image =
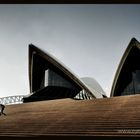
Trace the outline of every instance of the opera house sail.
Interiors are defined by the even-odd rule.
[[[49,54],[30,43],[29,48],[29,73],[30,91],[30,95],[25,97],[24,98],[24,102],[26,102],[42,100],[59,99],[64,98],[85,99],[102,98],[106,96],[105,93],[99,85],[95,80],[91,80],[93,81],[93,85],[92,87],[92,84],[87,84],[81,79],[73,73],[55,58]],[[94,86],[95,86],[94,90],[93,87]]]
[[[111,92],[111,96],[121,96],[125,95],[140,94],[140,43],[134,38],[133,37],[129,44],[121,60],[116,73],[113,83]]]

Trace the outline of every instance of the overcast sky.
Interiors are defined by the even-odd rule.
[[[56,57],[80,77],[91,77],[95,78],[105,91],[108,97],[110,95],[110,91],[116,70],[123,54],[131,38],[134,37],[140,41],[140,5],[104,5],[60,5],[39,5],[0,5],[0,97],[15,95],[25,95],[29,94],[28,64],[28,44],[32,43],[45,50]]]

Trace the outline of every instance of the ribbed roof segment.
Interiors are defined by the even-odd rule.
[[[93,78],[89,77],[82,77],[81,79],[88,87],[92,92],[96,98],[102,98],[104,94],[105,97],[106,95],[104,91],[97,81]]]
[[[32,70],[33,72],[33,66],[32,62],[34,61],[32,56],[35,54],[37,54],[43,58],[47,63],[49,60],[49,64],[50,63],[56,67],[69,77],[74,82],[84,90],[93,98],[99,98],[103,97],[102,94],[104,95],[104,93],[101,87],[95,80],[89,78],[84,80],[82,80],[68,68],[62,63],[57,59],[51,55],[47,52],[40,49],[32,44],[30,44],[29,47],[29,73],[30,89],[32,94],[32,83],[33,75]]]
[[[136,60],[138,63],[139,59],[135,60],[135,58],[136,54],[134,53],[133,52],[133,50],[137,50],[137,52],[139,51],[140,53],[140,43],[134,38],[132,38],[129,44],[128,45],[128,46],[125,51],[120,62],[120,63],[116,72],[112,86],[111,92],[111,96],[116,96],[116,93],[118,86],[123,86],[121,85],[120,84],[119,78],[120,79],[122,75],[122,71],[125,69],[130,69],[130,66],[131,68],[133,63],[133,66]],[[126,63],[130,65],[129,67],[126,67]],[[133,54],[132,56],[132,52]],[[131,58],[130,57],[131,54]]]

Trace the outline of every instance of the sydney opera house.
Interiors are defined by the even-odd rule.
[[[94,79],[86,77],[81,79],[79,78],[74,74],[67,68],[55,58],[50,55],[51,54],[46,53],[38,48],[31,44],[30,46],[29,44],[29,75],[30,89],[31,95],[29,95],[29,97],[24,98],[24,102],[34,101],[41,100],[46,100],[55,99],[68,98],[83,99],[102,98],[107,95],[105,95],[105,93],[101,87]]]
[[[68,139],[66,138],[75,139],[119,139],[137,139],[140,135],[140,94],[139,96],[140,90],[140,43],[134,38],[132,38],[121,60],[115,75],[111,91],[111,97],[107,99],[105,92],[96,80],[90,77],[86,77],[80,78],[53,56],[30,43],[29,48],[29,76],[30,94],[26,96],[8,97],[0,99],[1,104],[6,104],[5,112],[8,116],[0,116],[0,137],[5,138],[10,140],[15,139],[44,139],[55,138]]]

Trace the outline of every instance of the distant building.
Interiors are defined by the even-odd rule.
[[[95,80],[91,78],[81,79],[79,78],[61,63],[55,58],[53,57],[49,54],[41,50],[35,46],[31,44],[29,46],[29,73],[30,91],[30,95],[26,97],[24,97],[24,102],[36,101],[41,100],[47,100],[54,99],[67,98],[82,99],[86,99],[101,98],[106,97],[105,93],[99,84]]]
[[[134,37],[130,42],[121,60],[116,73],[113,83],[111,92],[111,96],[121,96],[125,95],[140,94],[140,44]]]

